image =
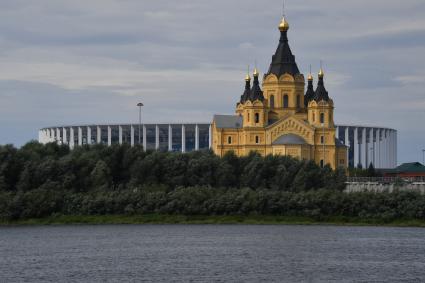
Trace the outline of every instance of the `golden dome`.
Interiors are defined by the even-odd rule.
[[[313,77],[311,73],[308,75],[308,80],[311,81],[313,80]]]
[[[319,78],[323,78],[324,76],[324,72],[322,68],[320,68],[319,75],[318,73]]]
[[[251,79],[249,74],[247,74],[245,78],[245,81],[250,81]]]
[[[258,72],[257,68],[254,68],[254,70],[253,75],[258,77],[259,76],[259,72]]]
[[[282,31],[287,31],[289,28],[289,24],[286,20],[285,17],[282,17],[282,19],[279,25],[279,30]]]

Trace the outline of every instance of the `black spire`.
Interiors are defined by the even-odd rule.
[[[319,73],[319,79],[317,87],[315,93],[314,100],[316,100],[318,102],[322,100],[327,101],[329,101],[329,98],[327,90],[325,89],[324,82],[324,76],[322,68]]]
[[[245,89],[241,97],[241,98],[240,102],[243,103],[249,99],[251,90],[250,79],[249,75],[248,74],[245,80],[246,81],[245,88]]]
[[[315,93],[313,85],[313,79],[310,74],[308,78],[308,85],[306,93],[304,97],[304,101],[305,107],[307,107],[309,102],[314,99],[315,95]]]
[[[295,56],[293,55],[289,46],[288,41],[287,32],[289,28],[289,24],[286,21],[284,17],[279,25],[279,29],[281,34],[278,46],[275,53],[272,57],[272,61],[269,68],[267,75],[274,74],[278,77],[285,73],[288,73],[292,75],[300,74],[298,67],[295,60]]]
[[[258,74],[258,73],[255,69],[254,74],[254,79],[252,88],[251,88],[249,100],[253,101],[252,102],[258,99],[258,100],[263,101],[264,99],[263,92],[260,87],[259,83]]]

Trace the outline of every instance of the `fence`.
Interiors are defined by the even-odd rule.
[[[387,184],[404,184],[421,183],[425,183],[425,177],[348,177],[347,179],[347,183],[368,183]]]

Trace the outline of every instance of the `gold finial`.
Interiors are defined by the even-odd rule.
[[[259,73],[257,69],[257,62],[255,59],[255,66],[253,74],[254,77],[258,77],[259,75]]]
[[[310,71],[308,76],[308,80],[311,81],[313,80],[313,77],[311,71],[311,64],[309,67]]]
[[[320,62],[320,66],[319,75],[318,73],[319,78],[323,78],[324,76],[324,72],[322,66],[322,61]]]
[[[251,77],[250,79],[249,69],[250,69],[248,64],[247,73],[245,79],[246,81],[250,81]]]
[[[287,31],[289,28],[289,24],[286,20],[284,16],[283,16],[281,21],[279,25],[279,30],[283,32],[283,31]]]

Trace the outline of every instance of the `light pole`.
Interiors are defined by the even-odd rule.
[[[423,156],[423,164],[425,164],[425,149],[422,150]]]
[[[137,105],[139,108],[139,118],[138,133],[138,143],[140,146],[141,140],[141,110],[143,105],[144,107],[143,103],[139,102]]]

